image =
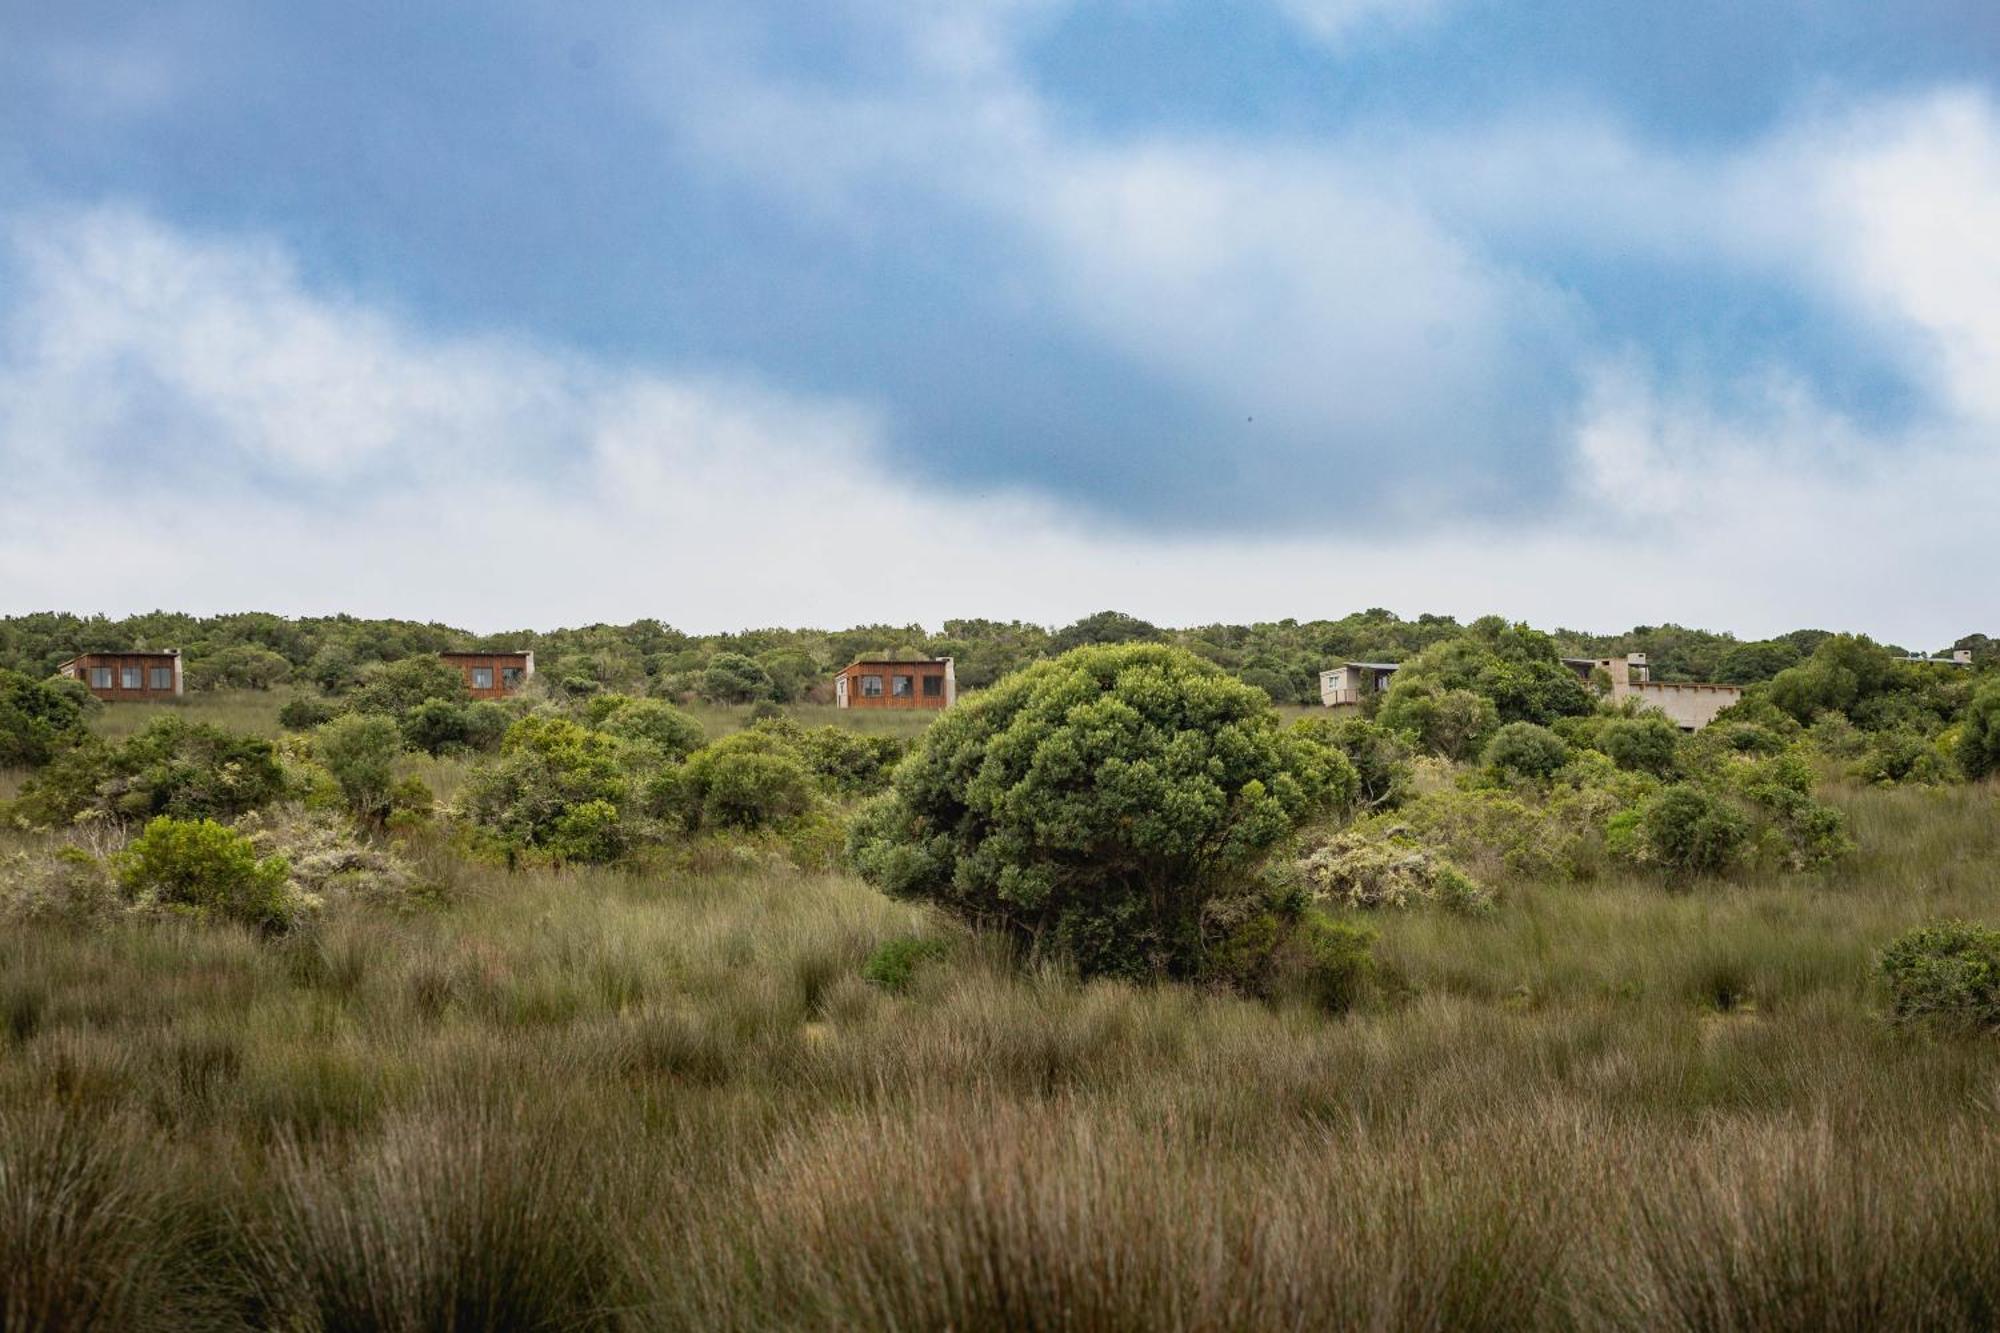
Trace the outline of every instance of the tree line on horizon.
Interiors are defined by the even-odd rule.
[[[1444,641],[1506,624],[1494,616],[1469,622],[1431,613],[1405,619],[1381,607],[1330,619],[1167,627],[1109,609],[1056,628],[1016,620],[950,619],[935,631],[920,625],[865,625],[836,630],[772,627],[711,634],[688,634],[657,620],[480,635],[439,622],[247,612],[208,616],[159,611],[119,618],[43,612],[0,618],[0,667],[40,678],[79,653],[166,648],[182,649],[190,690],[311,686],[333,695],[352,689],[377,665],[453,649],[526,649],[536,652],[538,673],[550,689],[569,694],[619,692],[727,703],[807,701],[826,697],[832,672],[861,656],[954,657],[960,687],[978,690],[1027,665],[1085,645],[1156,642],[1185,648],[1286,704],[1316,703],[1320,671],[1345,660],[1402,661]],[[1759,641],[1666,623],[1607,635],[1557,627],[1547,635],[1564,655],[1598,657],[1644,652],[1655,680],[1759,684],[1805,662],[1833,631],[1805,628]],[[1969,650],[1978,664],[2000,660],[2000,641],[1973,632],[1936,651]]]

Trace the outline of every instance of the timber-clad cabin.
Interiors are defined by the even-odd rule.
[[[954,660],[948,657],[928,660],[900,661],[863,658],[846,667],[835,679],[835,704],[841,708],[878,709],[947,709],[956,699]]]
[[[57,675],[81,681],[98,699],[109,701],[145,701],[176,698],[184,694],[181,652],[176,650],[85,653],[61,664],[57,669]]]
[[[439,655],[446,664],[462,672],[469,695],[476,699],[497,699],[513,693],[522,687],[534,674],[534,655],[532,651],[445,651]]]

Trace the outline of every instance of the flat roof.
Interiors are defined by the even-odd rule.
[[[951,662],[951,658],[938,658],[934,659],[857,659],[849,664],[849,669],[858,666],[902,667],[931,666],[941,666]]]
[[[473,657],[532,656],[532,650],[443,650],[438,654],[442,657]]]
[[[70,665],[86,658],[110,656],[125,657],[179,657],[181,654],[179,649],[157,650],[123,649],[95,650],[79,654],[58,665]]]

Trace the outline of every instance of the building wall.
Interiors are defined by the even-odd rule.
[[[1699,730],[1713,721],[1717,714],[1741,700],[1742,688],[1731,685],[1700,683],[1671,683],[1649,682],[1624,686],[1622,692],[1614,680],[1614,698],[1637,697],[1644,706],[1659,710],[1678,726],[1687,730]]]
[[[498,699],[513,693],[533,675],[532,653],[447,653],[440,657],[448,665],[461,670],[469,694],[476,699]],[[481,687],[474,683],[476,669],[491,671],[490,686]],[[513,667],[521,672],[518,683],[511,686],[506,684],[505,670]]]
[[[1360,683],[1356,678],[1357,673],[1344,666],[1321,675],[1321,698],[1324,706],[1329,707],[1358,704],[1362,696]]]
[[[101,653],[84,655],[59,669],[59,674],[82,681],[96,697],[108,701],[143,701],[179,698],[184,692],[181,658],[176,654],[133,653],[129,654]],[[92,668],[111,670],[109,687],[93,683]],[[153,672],[158,669],[165,669],[171,672],[171,685],[155,687]],[[138,688],[127,688],[124,684],[126,672],[135,668],[140,672]]]
[[[836,705],[843,708],[907,710],[942,710],[955,702],[956,689],[954,663],[947,659],[941,661],[885,662],[856,663],[844,669],[836,679]],[[879,676],[882,681],[882,694],[873,696],[863,693],[862,680],[863,676]],[[912,677],[909,697],[895,696],[892,677],[899,675]],[[936,694],[926,694],[923,681],[928,677],[939,681]]]

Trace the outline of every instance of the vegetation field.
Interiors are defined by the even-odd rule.
[[[138,1329],[1992,1329],[2000,1313],[2000,955],[1921,953],[1900,990],[1884,974],[1893,941],[1942,922],[2000,925],[2000,787],[1991,778],[1863,782],[1831,752],[1863,749],[1833,721],[1767,755],[1778,720],[1687,741],[1614,711],[1490,728],[1476,763],[1409,751],[1389,728],[1260,722],[1267,701],[1186,658],[1152,647],[1058,661],[927,733],[814,705],[660,708],[587,699],[514,708],[499,746],[426,745],[439,699],[279,723],[291,694],[211,691],[174,706],[98,710],[41,765],[0,778],[0,1093],[0,1327]],[[953,747],[1015,699],[1041,768],[1063,762],[1064,726],[1099,740],[1162,702],[1251,708],[1211,729],[1210,772],[1239,744],[1274,754],[1270,791],[1320,781],[1322,812],[1268,846],[1318,889],[1270,976],[1237,965],[1259,931],[1295,928],[1211,898],[1203,966],[1183,965],[1171,930],[1148,938],[1150,977],[1073,915],[1046,921],[1077,944],[1067,953],[962,907],[983,866],[970,858],[927,893],[912,892],[964,787]],[[1086,821],[1091,865],[1123,856],[1104,828],[1144,828],[1159,800]],[[1119,692],[1086,706],[1075,672],[1109,664]],[[854,723],[905,730],[889,749],[825,732]],[[1084,769],[1100,794],[1129,779],[1116,757]],[[791,808],[787,774],[815,765],[817,795]],[[985,739],[989,781],[1013,731]],[[899,769],[866,767],[918,740]]]

